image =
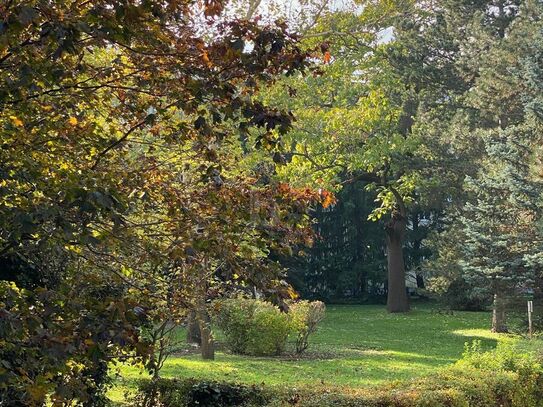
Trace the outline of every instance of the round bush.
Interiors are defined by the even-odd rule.
[[[259,300],[238,298],[223,300],[218,303],[215,321],[224,334],[227,347],[234,353],[259,356],[280,355],[284,350],[289,333],[291,329],[291,324],[288,315],[280,311],[279,308],[267,302]]]

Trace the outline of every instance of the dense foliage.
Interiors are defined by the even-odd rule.
[[[409,312],[409,290],[428,288],[456,308],[477,309],[493,304],[492,331],[508,331],[507,313],[530,298],[543,305],[543,5],[537,0],[357,0],[340,6],[322,0],[301,0],[297,17],[278,1],[242,0],[99,0],[93,1],[11,0],[0,3],[0,404],[41,406],[47,403],[104,406],[111,365],[119,361],[143,364],[157,381],[170,338],[188,316],[197,328],[203,358],[215,357],[209,305],[217,298],[251,294],[267,301],[226,300],[217,320],[234,352],[265,355],[279,354],[295,328],[299,353],[325,311],[321,303],[294,303],[291,316],[283,312],[297,295],[290,284],[308,298],[375,300],[386,295],[388,312]],[[487,382],[509,404],[520,403],[514,370]],[[467,404],[471,396],[445,386],[434,395]]]
[[[140,407],[152,407],[159,405],[175,407],[190,406],[196,405],[206,407],[230,407],[241,406],[249,404],[260,405],[264,405],[267,400],[267,396],[260,387],[213,381],[181,380],[174,380],[162,379],[156,382],[146,381],[142,381],[139,386],[139,392],[133,401],[135,406]]]
[[[293,282],[308,294],[325,298],[348,296],[354,290],[358,299],[368,298],[374,289],[373,282],[387,294],[389,311],[407,311],[405,292],[405,268],[418,287],[445,294],[449,306],[481,309],[497,296],[495,317],[501,316],[508,300],[500,300],[498,290],[510,297],[535,294],[541,300],[541,268],[538,261],[541,248],[541,158],[540,57],[542,5],[536,1],[505,1],[443,2],[396,1],[366,2],[359,9],[339,8],[320,14],[318,21],[303,33],[303,44],[309,48],[324,40],[323,76],[289,76],[267,91],[265,100],[294,110],[298,120],[287,134],[282,176],[296,183],[340,190],[337,204],[315,214],[320,223],[314,228],[324,236],[307,256],[294,265]],[[385,234],[368,225],[365,218],[380,220]],[[362,194],[375,197],[376,203],[360,204]],[[505,330],[498,318],[494,330]],[[372,272],[360,269],[359,258]],[[380,269],[386,263],[388,274]]]
[[[303,353],[309,346],[309,336],[316,332],[320,323],[325,318],[325,306],[323,302],[319,301],[315,301],[311,302],[307,301],[299,301],[290,305],[288,314],[291,321],[291,328],[296,338],[296,353],[299,354]]]
[[[1,299],[0,400],[11,405],[42,405],[47,397],[59,403],[79,402],[92,407],[103,404],[110,360],[141,356],[151,372],[157,372],[156,345],[148,331],[178,323],[189,310],[196,310],[208,345],[213,341],[206,326],[206,300],[233,286],[251,284],[282,298],[281,267],[266,256],[271,249],[280,253],[310,240],[305,211],[318,194],[271,180],[263,181],[257,169],[241,165],[243,152],[238,140],[252,127],[266,129],[255,142],[270,152],[293,120],[289,113],[270,108],[253,98],[261,83],[306,67],[306,58],[285,26],[263,26],[254,22],[218,20],[224,3],[181,1],[107,1],[78,2],[6,1],[0,5],[0,256],[2,284]]]
[[[220,302],[217,306],[217,325],[225,335],[227,345],[232,352],[241,354],[264,355],[280,355],[284,349],[291,328],[290,321],[286,313],[281,312],[278,307],[265,301],[249,299],[228,299]]]

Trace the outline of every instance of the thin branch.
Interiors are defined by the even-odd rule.
[[[144,125],[147,121],[147,117],[142,120],[138,122],[134,125],[127,131],[123,135],[123,136],[116,140],[98,154],[94,164],[92,165],[91,169],[94,170],[100,162],[101,158],[107,154],[110,151],[125,141],[130,135],[132,133]]]

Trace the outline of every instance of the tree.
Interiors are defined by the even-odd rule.
[[[375,221],[387,218],[384,224],[388,264],[389,312],[406,312],[409,308],[405,284],[405,264],[403,250],[408,223],[408,207],[417,197],[415,190],[426,182],[423,177],[424,159],[418,152],[421,147],[421,135],[414,132],[413,119],[420,105],[414,80],[405,81],[393,58],[393,51],[400,48],[390,33],[390,27],[415,10],[411,2],[400,2],[365,3],[363,12],[338,11],[322,15],[312,31],[304,34],[308,46],[323,40],[323,75],[318,77],[291,77],[275,88],[266,99],[295,110],[298,120],[284,142],[286,165],[281,174],[290,179],[337,190],[347,182],[363,181],[368,189],[375,191],[379,204],[369,217]]]
[[[282,263],[289,269],[289,280],[300,293],[303,298],[312,298],[332,301],[346,298],[359,301],[381,301],[386,292],[386,269],[385,246],[380,225],[367,219],[374,208],[375,194],[365,190],[362,182],[347,183],[336,195],[334,203],[325,208],[319,205],[312,214],[314,221],[315,238],[312,247],[305,250],[303,255],[281,259]]]
[[[534,224],[541,216],[541,208],[538,202],[543,191],[543,185],[533,180],[530,167],[531,143],[518,128],[488,139],[488,161],[477,178],[467,180],[467,190],[473,194],[473,199],[466,204],[459,220],[465,237],[460,263],[465,280],[476,280],[476,286],[491,292],[493,296],[493,307],[492,330],[496,332],[506,332],[506,299],[519,289],[531,287],[536,276],[535,269],[528,264],[526,259],[539,251],[540,237]]]
[[[538,202],[541,191],[533,170],[536,147],[540,142],[539,132],[540,120],[528,101],[537,99],[532,75],[527,73],[527,56],[537,54],[541,5],[531,1],[519,2],[499,1],[457,5],[446,4],[442,13],[448,26],[449,36],[456,39],[460,53],[455,61],[464,80],[471,85],[457,96],[466,126],[464,132],[476,143],[483,143],[485,149],[479,154],[470,155],[470,162],[481,168],[476,174],[466,166],[467,181],[462,192],[458,194],[457,204],[448,207],[448,225],[444,233],[458,237],[440,248],[439,259],[444,265],[449,264],[454,273],[447,272],[439,276],[454,281],[462,281],[471,285],[470,290],[475,294],[489,291],[495,296],[493,330],[500,331],[506,329],[504,318],[505,299],[519,288],[533,288],[531,281],[538,268],[525,259],[532,257],[539,241],[536,224],[540,216]],[[469,243],[461,248],[454,248],[459,238]],[[451,120],[450,133],[459,128]],[[520,242],[524,243],[522,250],[516,245]],[[458,213],[460,222],[453,220]],[[484,58],[480,54],[484,48]]]
[[[250,280],[265,287],[276,286],[283,270],[265,257],[269,245],[284,251],[292,243],[308,239],[304,210],[317,195],[276,182],[262,185],[249,173],[236,166],[227,148],[247,129],[258,127],[267,129],[257,141],[273,150],[273,142],[290,127],[291,115],[269,108],[252,97],[261,82],[305,68],[307,54],[299,50],[285,26],[266,26],[246,21],[218,21],[223,2],[207,1],[199,8],[193,1],[134,1],[52,2],[36,1],[10,1],[0,6],[0,258],[11,267],[4,272],[12,283],[2,282],[1,341],[0,398],[11,404],[42,405],[47,394],[60,403],[76,401],[93,407],[105,403],[104,392],[108,382],[108,362],[114,357],[122,359],[139,356],[152,371],[158,367],[151,356],[155,352],[144,333],[170,317],[174,322],[192,308],[201,311],[218,281],[225,285]],[[211,36],[196,16],[200,13],[210,22]],[[200,281],[199,290],[190,289]]]

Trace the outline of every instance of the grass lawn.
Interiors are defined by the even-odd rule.
[[[161,373],[163,377],[190,377],[272,385],[300,386],[331,385],[357,387],[379,384],[385,381],[406,379],[428,374],[445,365],[452,363],[460,357],[466,340],[480,339],[484,348],[490,349],[500,342],[516,340],[513,336],[490,334],[490,314],[482,312],[456,312],[452,315],[442,315],[434,312],[430,304],[415,304],[409,314],[388,314],[383,306],[371,305],[329,305],[320,329],[310,340],[311,344],[306,356],[299,359],[290,357],[261,358],[232,355],[224,352],[217,352],[215,361],[202,361],[198,354],[179,357],[173,356],[167,361]],[[122,377],[110,395],[113,400],[121,401],[126,390],[134,387],[137,379],[145,377],[138,368],[124,365],[121,369]]]

